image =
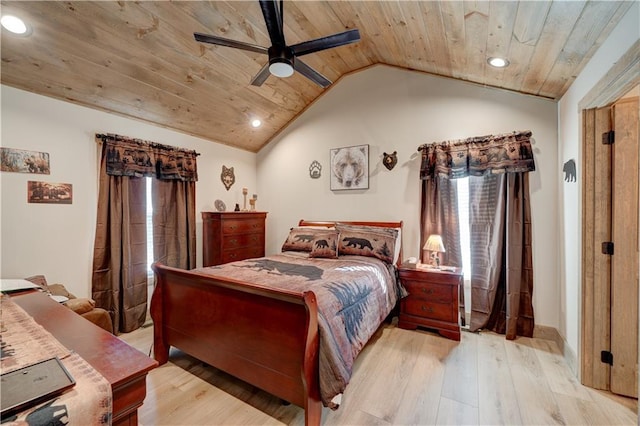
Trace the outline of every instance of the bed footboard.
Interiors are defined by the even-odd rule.
[[[305,408],[305,424],[310,425],[320,425],[322,405],[320,401],[318,367],[318,342],[317,303],[313,292],[298,293],[276,290],[244,282],[216,278],[206,275],[169,267],[157,263],[152,266],[156,276],[156,284],[151,303],[151,313],[154,323],[154,357],[161,364],[167,363],[170,346],[175,347],[217,368],[285,400]]]

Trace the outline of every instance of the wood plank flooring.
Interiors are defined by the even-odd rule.
[[[488,332],[463,334],[460,342],[451,341],[431,332],[402,330],[388,323],[378,333],[357,359],[352,379],[343,396],[341,407],[335,411],[323,408],[322,421],[324,425],[429,425],[433,424],[584,425],[637,425],[637,399],[626,398],[582,386],[572,374],[555,343],[541,338],[521,338],[508,342],[503,336]],[[150,372],[147,379],[147,398],[138,413],[141,425],[304,425],[303,410],[295,405],[283,405],[278,399],[172,348],[168,363]],[[153,327],[148,327],[118,336],[146,354],[151,353]]]

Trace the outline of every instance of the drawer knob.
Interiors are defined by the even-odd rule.
[[[430,295],[434,293],[434,290],[431,288],[423,288],[425,287],[421,288],[422,292],[426,294]]]
[[[433,313],[433,308],[431,307],[427,307],[423,305],[421,307],[422,311],[429,313]]]

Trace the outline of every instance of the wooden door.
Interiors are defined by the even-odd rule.
[[[638,97],[629,99],[622,99],[613,105],[613,126],[615,133],[615,141],[612,147],[612,240],[614,244],[614,253],[611,260],[611,351],[613,362],[611,367],[610,390],[615,393],[634,397],[638,396],[638,276],[639,267],[638,224],[638,195],[639,155],[638,126],[639,116]]]

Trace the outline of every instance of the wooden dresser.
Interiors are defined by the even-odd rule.
[[[406,329],[415,329],[420,326],[437,330],[442,336],[460,341],[459,309],[460,293],[463,289],[463,275],[460,267],[451,272],[434,269],[414,269],[400,268],[399,273],[402,284],[410,295],[402,299],[398,327]]]
[[[265,256],[265,230],[266,212],[202,212],[203,226],[203,267],[210,266],[251,258]]]

